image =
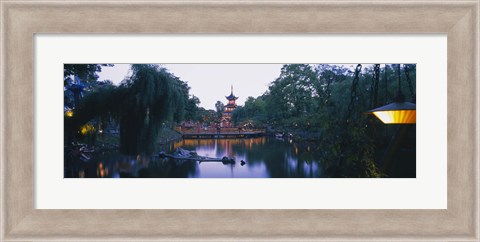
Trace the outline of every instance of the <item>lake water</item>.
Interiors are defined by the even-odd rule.
[[[260,137],[245,139],[200,139],[182,140],[158,147],[158,151],[163,151],[168,154],[173,152],[178,148],[194,151],[201,156],[216,158],[228,157],[236,160],[235,164],[224,164],[220,162],[177,161],[155,157],[135,157],[122,155],[115,151],[104,152],[96,154],[88,162],[66,162],[65,169],[65,177],[111,177],[115,178],[126,177],[157,178],[287,178],[316,178],[324,176],[320,154],[319,147],[313,143],[296,144],[288,140],[281,140],[271,137]]]

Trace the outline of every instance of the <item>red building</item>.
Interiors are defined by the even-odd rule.
[[[231,123],[231,118],[233,110],[237,107],[236,102],[236,100],[239,98],[233,95],[233,86],[232,84],[231,90],[231,94],[229,96],[225,96],[228,101],[227,105],[225,105],[225,110],[222,114],[221,123],[221,127],[228,128],[233,126],[232,121]]]

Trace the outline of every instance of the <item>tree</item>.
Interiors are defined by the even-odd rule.
[[[120,87],[123,96],[122,109],[120,115],[120,148],[122,152],[128,154],[149,153],[153,152],[159,129],[164,122],[178,120],[182,120],[185,107],[188,100],[188,86],[183,82],[163,68],[157,65],[145,64],[136,64],[132,66],[132,76],[124,81]]]
[[[238,125],[243,122],[247,122],[251,123],[256,126],[264,126],[266,122],[266,105],[264,100],[260,97],[256,98],[252,97],[248,97],[246,101],[244,107],[240,106],[235,109],[232,114],[232,118],[234,125]]]
[[[115,66],[112,64],[64,64],[64,81],[70,76],[75,75],[73,76],[78,76],[83,82],[88,83],[92,83],[98,80],[98,77],[97,72],[101,72],[102,70],[102,66],[110,66],[108,67]]]
[[[185,109],[186,115],[185,113],[185,118],[186,120],[199,121],[201,117],[200,112],[199,114],[199,109],[198,104],[199,106],[200,102],[199,98],[193,95],[192,97],[188,99],[187,104]]]
[[[197,113],[198,119],[198,121],[202,123],[207,126],[214,122],[217,118],[217,114],[216,111],[212,110],[206,110],[205,108],[201,107],[198,110],[198,115]]]
[[[332,85],[335,85],[343,82],[348,79],[351,72],[347,68],[335,65],[323,64],[318,64],[315,68],[318,78],[318,82],[314,82],[314,87],[318,96],[316,96],[317,103],[320,105],[325,105],[328,101],[331,94],[332,89]]]
[[[302,117],[316,109],[316,104],[313,99],[318,96],[317,89],[314,87],[318,86],[318,77],[312,66],[307,64],[289,64],[282,67],[280,76],[269,86],[269,90],[267,95],[265,98],[265,106],[268,106],[267,117],[273,121],[284,122],[293,117]]]
[[[97,72],[101,72],[102,66],[113,66],[113,64],[64,64],[64,107],[72,113],[76,113],[76,112],[70,110],[76,108],[82,104],[81,100],[85,93],[95,91],[101,88],[111,89],[113,85],[111,81],[97,81],[98,77]],[[89,117],[89,111],[87,111],[86,115],[77,117],[77,113],[74,118],[70,117],[65,120],[64,131],[66,135],[65,142],[70,143],[73,141],[75,130],[78,126],[79,122],[87,122],[82,120]],[[96,109],[92,107],[91,109]]]
[[[90,91],[94,86],[98,84],[98,77],[97,72],[101,72],[103,66],[115,66],[112,64],[64,64],[64,105],[72,108],[78,106],[80,99],[85,91]],[[73,75],[73,79],[71,78]]]
[[[216,111],[217,115],[217,118],[219,118],[223,115],[222,114],[225,110],[225,106],[221,101],[217,101],[215,104]]]

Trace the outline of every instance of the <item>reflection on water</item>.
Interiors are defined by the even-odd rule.
[[[235,164],[225,164],[218,162],[179,161],[180,160],[161,159],[157,157],[134,157],[122,155],[117,152],[105,152],[96,154],[91,160],[85,162],[68,160],[66,156],[65,169],[65,177],[112,177],[116,178],[124,177],[161,178],[279,178],[315,178],[325,176],[322,167],[327,164],[321,164],[318,147],[314,143],[308,144],[298,144],[267,137],[245,139],[212,139],[182,140],[158,147],[158,151],[163,151],[167,153],[172,153],[178,148],[195,151],[198,155],[215,158],[230,157],[235,159]]]

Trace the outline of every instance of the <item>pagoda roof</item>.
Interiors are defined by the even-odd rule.
[[[225,97],[229,100],[235,100],[239,98],[233,95],[233,84],[231,87],[231,94],[228,96]]]
[[[237,105],[235,104],[229,104],[225,105],[225,107],[237,107]]]
[[[235,96],[234,96],[232,92],[229,96],[227,96],[225,97],[229,100],[231,100],[235,99],[235,100],[239,98]]]

